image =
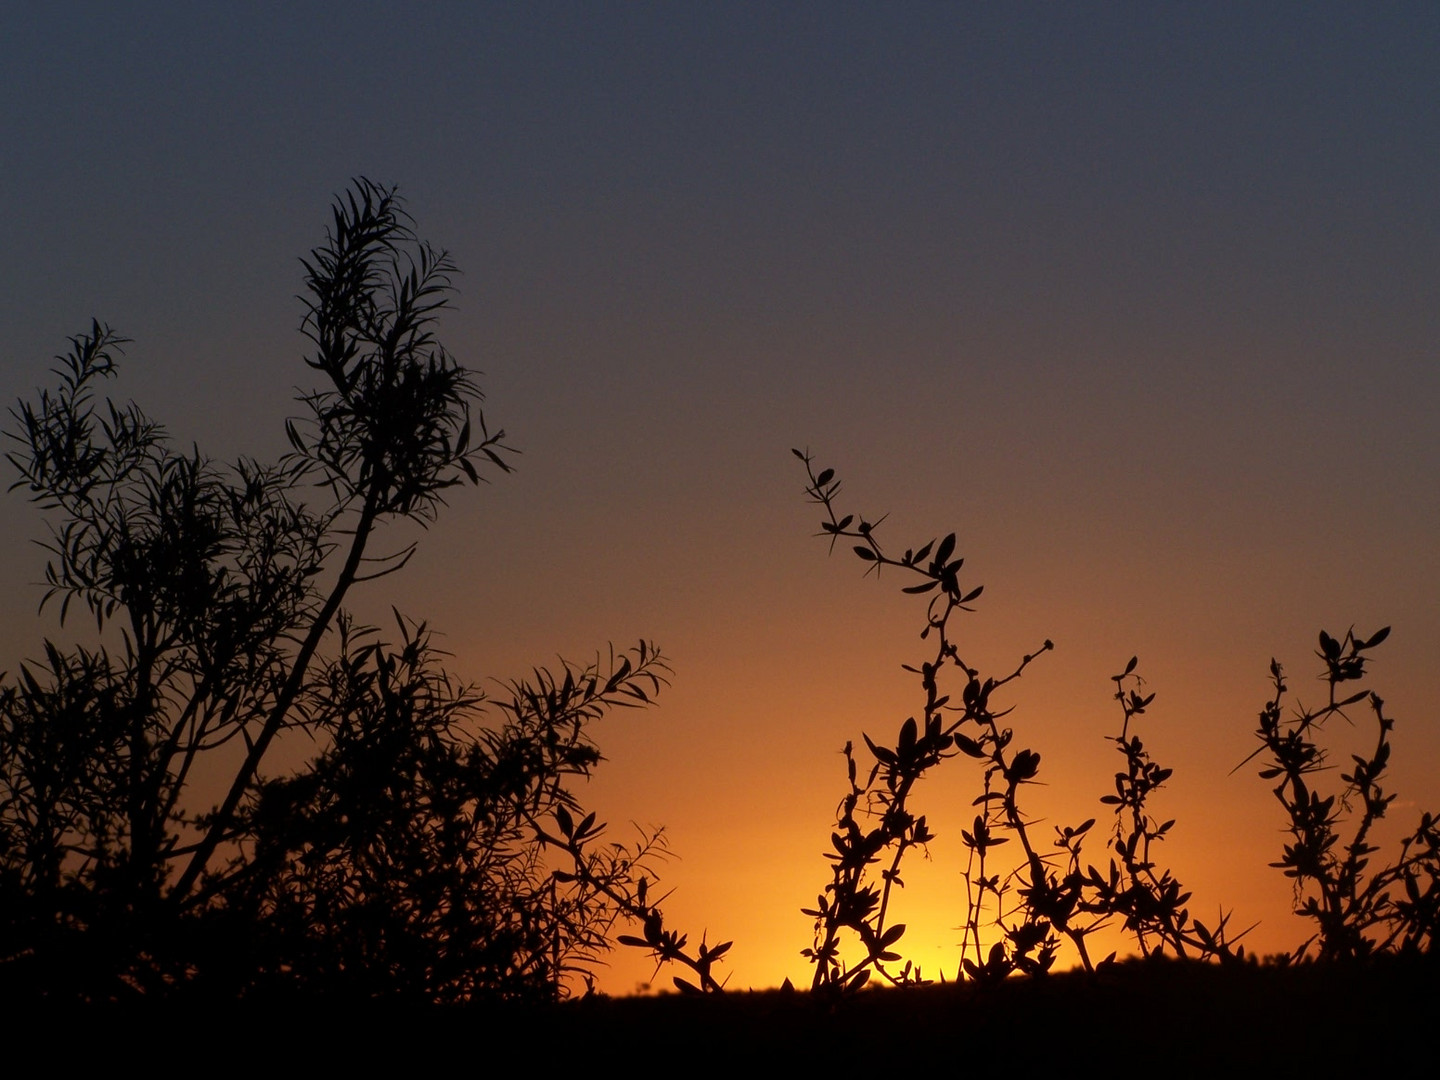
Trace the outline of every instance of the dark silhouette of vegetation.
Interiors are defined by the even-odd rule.
[[[714,975],[715,964],[732,948],[732,941],[710,947],[703,938],[694,955],[686,951],[688,936],[666,928],[659,904],[665,897],[654,898],[649,893],[650,879],[635,869],[643,865],[655,838],[645,838],[644,843],[631,848],[614,842],[597,852],[589,846],[598,840],[607,826],[596,823],[593,812],[577,823],[563,807],[556,807],[555,818],[560,836],[552,836],[541,829],[537,830],[540,841],[564,851],[572,859],[573,871],[555,870],[553,881],[576,885],[597,911],[607,914],[606,932],[619,915],[640,925],[641,935],[617,935],[617,943],[649,951],[655,957],[657,969],[671,962],[690,968],[697,981],[672,976],[672,985],[684,994],[722,993],[724,986]],[[604,934],[596,934],[592,942],[595,954],[609,946]]]
[[[1389,637],[1389,626],[1364,639],[1349,629],[1341,640],[1321,631],[1317,655],[1323,663],[1328,700],[1314,711],[1298,705],[1293,715],[1285,718],[1282,707],[1288,690],[1280,664],[1270,661],[1274,695],[1261,711],[1256,734],[1263,746],[1250,757],[1267,754],[1259,775],[1265,780],[1279,780],[1273,792],[1287,813],[1290,837],[1276,866],[1295,882],[1295,910],[1315,923],[1316,933],[1293,952],[1292,960],[1304,959],[1313,944],[1320,960],[1352,960],[1391,950],[1430,952],[1440,925],[1440,829],[1432,813],[1424,812],[1416,829],[1402,840],[1398,859],[1382,868],[1370,868],[1371,857],[1380,849],[1371,841],[1372,830],[1396,798],[1379,785],[1390,759],[1393,719],[1386,715],[1383,700],[1373,691],[1361,690],[1340,698],[1338,687],[1365,678],[1366,653]],[[1315,735],[1335,715],[1350,720],[1344,710],[1364,702],[1376,723],[1376,741],[1369,755],[1352,754],[1352,770],[1339,775],[1345,786],[1339,795],[1324,796],[1312,787],[1314,775],[1328,768],[1326,752],[1315,742]],[[1345,843],[1340,832],[1345,813],[1354,814],[1353,830]]]
[[[964,559],[954,558],[954,534],[891,558],[875,537],[875,523],[836,511],[834,502],[841,488],[831,469],[815,471],[808,455],[795,451],[807,467],[809,497],[824,508],[823,534],[854,540],[853,552],[877,572],[884,566],[897,567],[922,579],[903,590],[912,594],[931,594],[922,638],[933,638],[931,658],[908,670],[918,676],[924,696],[923,713],[904,722],[893,747],[863,736],[874,763],[862,779],[852,742],[844,747],[850,789],[841,802],[827,857],[834,864],[832,880],[806,914],[815,918],[815,944],[803,953],[814,964],[813,990],[854,990],[866,985],[874,971],[896,985],[923,981],[922,972],[908,963],[893,972],[905,924],[887,922],[893,890],[904,885],[899,871],[906,852],[934,838],[924,815],[912,814],[909,803],[916,784],[930,769],[959,754],[986,762],[985,793],[977,802],[983,811],[965,838],[973,860],[966,881],[973,888],[965,934],[966,970],[976,977],[1002,977],[1015,967],[1044,971],[1053,961],[1056,942],[1042,907],[1067,916],[1050,902],[1047,864],[1034,848],[1015,800],[1018,787],[1035,776],[1040,758],[1030,750],[1009,751],[1012,732],[1000,729],[990,696],[1020,676],[1035,657],[1028,654],[1008,676],[984,679],[961,659],[949,631],[950,619],[980,595],[984,587],[964,588],[958,578]],[[1016,833],[1027,853],[1022,887],[1037,901],[1022,908],[1020,922],[1007,926],[1001,902],[1012,882],[986,873],[987,852],[1010,838],[991,835],[997,824]],[[981,920],[988,896],[996,906],[994,919],[1012,946],[997,941],[987,954],[981,946]],[[840,955],[842,933],[858,936],[866,955],[847,967]],[[964,681],[957,705],[939,684],[946,669],[957,669]],[[868,868],[881,862],[878,884]]]
[[[1142,694],[1143,680],[1134,673],[1139,659],[1133,656],[1121,674],[1112,677],[1123,716],[1120,734],[1112,737],[1127,766],[1114,776],[1115,794],[1103,796],[1100,803],[1115,806],[1115,821],[1111,847],[1120,864],[1112,858],[1107,875],[1089,867],[1087,877],[1097,896],[1090,903],[1097,911],[1122,917],[1124,928],[1133,935],[1142,956],[1171,954],[1180,959],[1190,958],[1231,960],[1241,958],[1242,948],[1227,937],[1229,915],[1222,913],[1214,930],[1191,916],[1185,905],[1191,896],[1167,868],[1157,872],[1152,850],[1174,826],[1174,819],[1158,823],[1147,811],[1147,800],[1173,773],[1152,760],[1138,735],[1131,732],[1131,722],[1152,704],[1156,694]],[[1069,844],[1065,835],[1073,867],[1078,867],[1079,846]]]
[[[600,762],[592,726],[611,709],[651,705],[671,671],[653,643],[509,682],[495,700],[451,676],[427,626],[396,613],[393,637],[357,623],[344,607],[352,589],[402,570],[417,545],[374,553],[387,524],[435,521],[450,489],[508,465],[503,435],[485,427],[475,378],[434,337],[454,269],[446,254],[417,239],[394,190],[361,179],[336,203],[326,241],[304,260],[306,361],[323,386],[300,397],[306,415],[287,422],[290,451],[273,465],[244,459],[228,466],[179,450],[140,408],[99,399],[126,342],[97,321],[57,361],[58,387],[14,409],[9,462],[50,523],[44,607],[95,620],[95,643],[66,648],[52,642],[0,688],[0,991],[65,1001],[304,998],[545,1004],[594,986],[593,968],[616,943],[687,970],[671,982],[686,997],[719,994],[730,941],[711,946],[665,925],[657,868],[667,851],[662,831],[618,842],[570,790]],[[839,510],[836,474],[797,450],[832,549],[843,538],[868,571],[901,573],[904,593],[925,599],[918,709],[892,737],[845,744],[847,782],[830,839],[831,878],[806,913],[813,919],[811,999],[825,1009],[872,982],[917,989],[931,982],[900,948],[907,928],[893,917],[906,857],[936,836],[918,805],[919,782],[941,767],[975,785],[974,820],[959,831],[965,853],[958,981],[990,988],[1051,972],[1067,942],[1087,974],[1114,973],[1117,956],[1091,957],[1092,935],[1118,924],[1156,973],[1170,961],[1219,961],[1234,972],[1252,968],[1223,911],[1212,927],[1190,914],[1191,895],[1158,856],[1171,827],[1150,806],[1173,772],[1152,759],[1137,729],[1153,703],[1133,657],[1113,679],[1120,715],[1109,829],[1092,817],[1045,837],[1024,804],[1042,757],[1016,737],[1005,698],[1050,640],[997,675],[964,661],[955,628],[984,590],[963,580],[955,533],[896,553],[877,539],[879,522]],[[1427,812],[1388,865],[1372,866],[1375,827],[1396,797],[1382,789],[1394,723],[1373,691],[1342,692],[1361,680],[1388,627],[1368,637],[1319,635],[1328,701],[1286,717],[1284,673],[1272,659],[1273,696],[1260,715],[1256,756],[1288,818],[1289,840],[1276,866],[1294,880],[1296,912],[1314,921],[1315,934],[1284,960],[1415,962],[1432,951],[1440,912],[1440,824]],[[1316,740],[1328,720],[1366,701],[1379,729],[1371,752],[1354,755],[1338,796],[1313,789],[1327,756]],[[288,775],[266,771],[277,744],[311,745],[311,757]],[[1106,867],[1089,857],[1104,835]]]
[[[600,761],[589,729],[611,707],[649,704],[669,669],[649,642],[604,663],[544,670],[510,685],[495,714],[479,691],[448,676],[426,627],[398,616],[395,641],[354,623],[342,607],[352,588],[400,571],[416,546],[373,552],[388,522],[433,522],[451,487],[480,480],[480,466],[508,469],[503,434],[486,429],[475,379],[434,337],[454,269],[446,254],[417,239],[395,191],[361,179],[335,203],[327,240],[304,260],[306,361],[323,386],[300,397],[306,415],[287,423],[290,451],[272,466],[244,459],[229,467],[173,447],[163,428],[135,406],[97,400],[126,342],[97,321],[57,363],[58,388],[15,408],[10,457],[22,487],[51,519],[44,606],[57,604],[62,626],[81,609],[94,619],[99,644],[66,649],[52,642],[0,690],[0,984],[10,992],[89,1000],[204,992],[231,997],[298,993],[443,1001],[478,997],[553,998],[587,976],[618,918],[638,918],[659,958],[689,963],[709,990],[720,947],[691,958],[646,894],[664,838],[644,833],[634,845],[583,846],[600,833],[565,786]],[[284,739],[313,740],[319,752],[293,776],[266,775],[262,765]],[[554,820],[576,867],[560,874],[546,860]],[[199,806],[196,791],[219,786],[219,802]]]
[[[993,984],[1015,973],[1039,975],[1051,970],[1062,940],[1072,944],[1085,971],[1114,962],[1094,963],[1085,942],[1096,930],[1118,919],[1142,955],[1234,962],[1245,956],[1224,912],[1212,927],[1191,915],[1189,894],[1172,872],[1157,865],[1157,847],[1175,823],[1152,817],[1147,802],[1173,773],[1152,760],[1134,727],[1156,696],[1144,693],[1135,657],[1112,679],[1122,712],[1120,732],[1111,737],[1126,764],[1101,802],[1115,809],[1107,870],[1085,861],[1083,846],[1097,821],[1056,828],[1055,851],[1042,849],[1019,793],[1038,776],[1041,754],[1018,743],[998,696],[1053,644],[1048,641],[1001,677],[985,676],[962,660],[951,621],[981,595],[982,587],[962,585],[955,533],[894,555],[877,540],[877,522],[836,509],[841,486],[832,469],[816,469],[810,454],[796,450],[807,471],[806,496],[825,511],[820,535],[847,541],[868,572],[892,567],[907,577],[902,592],[929,597],[921,637],[931,649],[919,666],[906,666],[918,679],[924,705],[904,722],[892,743],[864,736],[871,764],[861,766],[852,743],[845,745],[849,789],[840,803],[827,857],[833,863],[832,878],[807,914],[815,919],[815,943],[803,953],[814,966],[812,989],[831,992],[856,990],[877,974],[896,986],[926,981],[898,948],[906,927],[890,920],[893,890],[903,886],[901,864],[908,851],[926,845],[936,834],[913,804],[918,780],[952,757],[973,759],[981,769],[974,822],[960,833],[968,856],[962,877],[966,901],[958,977]],[[1392,951],[1430,952],[1440,912],[1440,826],[1426,812],[1392,864],[1370,870],[1371,830],[1393,800],[1379,785],[1389,759],[1392,723],[1377,695],[1361,691],[1341,699],[1336,687],[1364,677],[1365,652],[1387,638],[1388,627],[1368,638],[1319,636],[1330,698],[1321,708],[1281,717],[1286,688],[1279,665],[1271,661],[1276,694],[1262,712],[1257,735],[1268,758],[1261,772],[1288,813],[1292,841],[1276,865],[1296,881],[1296,911],[1316,921],[1318,932],[1289,958],[1299,960],[1318,939],[1320,960],[1353,959]],[[1371,754],[1355,756],[1339,799],[1312,791],[1308,777],[1325,767],[1325,753],[1312,741],[1327,719],[1368,698],[1379,728]],[[856,938],[862,952],[847,965],[840,953],[846,935]],[[1341,843],[1342,810],[1356,812],[1353,833]],[[1014,840],[1019,854],[1006,862],[998,849]]]

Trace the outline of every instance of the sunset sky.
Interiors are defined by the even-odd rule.
[[[1118,764],[1110,677],[1135,653],[1157,702],[1143,722],[1154,756],[1176,770],[1155,811],[1179,821],[1163,852],[1207,919],[1223,904],[1263,954],[1307,937],[1278,870],[1283,812],[1246,758],[1275,655],[1303,701],[1318,701],[1316,631],[1395,629],[1376,655],[1374,683],[1396,720],[1392,836],[1440,798],[1440,7],[1316,4],[467,4],[8,5],[0,15],[1,394],[8,404],[46,382],[47,361],[96,316],[133,340],[117,391],[217,458],[279,456],[302,366],[299,257],[322,240],[330,199],[357,174],[400,186],[422,236],[448,249],[464,272],[440,339],[483,376],[487,418],[520,452],[514,474],[456,493],[410,569],[354,598],[361,616],[388,621],[391,602],[441,633],[457,674],[479,682],[653,638],[676,669],[658,710],[613,714],[595,731],[606,760],[580,797],[623,839],[632,822],[665,826],[677,858],[665,868],[670,924],[733,941],[732,987],[809,981],[804,949],[843,776],[842,745],[892,735],[923,699],[900,664],[924,659],[923,604],[825,545],[790,447],[809,448],[844,481],[843,505],[886,521],[879,536],[901,549],[953,530],[981,600],[958,628],[968,661],[998,674],[1049,637],[1056,645],[1013,689],[1015,739],[1043,755],[1032,807],[1051,827],[1096,815]],[[907,875],[905,955],[953,978],[963,905],[959,871],[978,773],[959,759],[925,782],[917,803],[939,838]],[[13,492],[0,519],[0,670],[40,654],[41,519]],[[626,993],[652,974],[642,956],[617,955],[601,986]]]

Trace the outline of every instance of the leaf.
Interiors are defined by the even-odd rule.
[[[986,756],[982,747],[976,742],[966,736],[961,735],[957,733],[954,737],[956,746],[965,754],[973,758],[982,758]]]
[[[891,750],[878,746],[870,739],[868,735],[862,732],[862,736],[867,745],[876,759],[887,765],[893,765],[896,760],[896,756]]]
[[[877,555],[871,548],[861,545],[855,545],[853,549],[856,555],[865,560],[874,561],[877,559]]]
[[[941,540],[936,550],[934,562],[943,566],[955,549],[956,541],[956,536],[953,532],[948,534],[945,538]]]

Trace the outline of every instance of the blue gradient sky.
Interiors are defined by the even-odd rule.
[[[1090,815],[1109,782],[1107,677],[1137,651],[1163,706],[1155,753],[1174,767],[1172,860],[1179,875],[1282,947],[1303,938],[1277,874],[1279,809],[1254,776],[1226,775],[1247,752],[1271,654],[1308,680],[1315,631],[1395,625],[1376,683],[1398,717],[1396,785],[1407,802],[1440,803],[1440,544],[1440,11],[1432,5],[726,5],[350,5],[51,5],[0,11],[0,180],[6,255],[0,265],[0,390],[10,402],[44,380],[45,361],[95,315],[136,340],[119,390],[218,457],[279,454],[301,354],[298,256],[320,241],[329,197],[357,173],[401,185],[422,235],[449,249],[465,273],[442,339],[484,374],[489,416],[523,452],[517,474],[456,498],[402,582],[357,604],[377,620],[393,599],[443,632],[461,675],[502,677],[647,635],[674,657],[676,683],[654,715],[614,717],[599,734],[609,761],[587,793],[606,818],[671,826],[675,920],[733,938],[739,986],[803,977],[804,905],[826,879],[820,852],[844,776],[834,751],[861,731],[887,732],[917,706],[899,663],[917,658],[919,610],[838,558],[827,563],[789,446],[811,446],[901,546],[955,529],[986,596],[974,621],[974,655],[999,667],[1050,636],[1058,648],[1019,688],[1015,723],[1054,771],[1039,805],[1065,821]],[[934,790],[937,843],[911,923],[938,959],[955,935],[957,836],[971,789],[958,773]],[[8,582],[39,581],[38,519],[12,494],[0,530],[0,568]],[[5,589],[0,669],[39,652],[38,589]],[[609,979],[621,991],[646,974],[625,961]]]

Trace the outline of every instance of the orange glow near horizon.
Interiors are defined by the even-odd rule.
[[[669,925],[713,942],[732,938],[732,985],[744,988],[774,987],[786,979],[807,986],[812,970],[798,952],[811,943],[810,918],[799,913],[829,881],[830,864],[823,859],[844,780],[842,759],[832,749],[799,761],[792,740],[776,740],[774,761],[757,765],[730,805],[717,805],[701,794],[678,804],[682,825],[669,831],[678,859],[663,867],[666,886],[676,890],[664,907]],[[1228,912],[1230,934],[1248,931],[1242,941],[1248,954],[1263,956],[1292,950],[1313,932],[1308,922],[1292,914],[1290,881],[1268,865],[1281,855],[1283,813],[1253,762],[1230,775],[1247,752],[1254,717],[1228,709],[1232,731],[1210,725],[1216,747],[1187,746],[1216,703],[1186,713],[1162,688],[1139,730],[1158,761],[1176,772],[1152,803],[1152,813],[1178,823],[1157,850],[1160,866],[1169,866],[1191,894],[1190,911],[1212,927]],[[1042,752],[1040,780],[1022,803],[1038,824],[1031,836],[1048,847],[1056,826],[1098,818],[1084,851],[1098,867],[1108,865],[1113,813],[1099,803],[1121,759],[1104,737],[1118,730],[1118,712],[1097,685],[1096,700],[1083,705],[1038,675],[1017,687],[1016,743]],[[938,836],[926,853],[912,852],[901,870],[906,887],[894,896],[891,922],[908,926],[897,949],[929,978],[954,980],[959,967],[960,926],[966,915],[960,828],[968,828],[981,776],[975,763],[960,757],[932,771],[912,803]],[[1413,828],[1419,808],[1434,805],[1434,782],[1420,764],[1397,753],[1395,787],[1402,795],[1383,827],[1382,855],[1393,853],[1401,830]],[[640,950],[617,949],[600,975],[600,988],[612,993],[630,993],[647,984],[664,991],[678,970],[658,972]],[[1138,955],[1135,939],[1115,924],[1090,938],[1091,957]],[[855,714],[842,738],[879,733],[884,725]],[[1047,707],[1065,710],[1067,733],[1043,722]],[[602,776],[590,786],[597,806],[615,798]],[[1349,759],[1343,732],[1331,735],[1332,760]],[[1418,733],[1401,727],[1395,745],[1414,749]],[[1065,942],[1057,968],[1078,963],[1073,948]],[[661,718],[634,718],[639,725]]]
[[[673,628],[675,678],[654,712],[608,716],[596,733],[606,760],[580,796],[623,839],[630,822],[665,824],[675,858],[662,866],[667,924],[699,940],[736,942],[725,967],[733,987],[807,986],[812,972],[799,951],[811,944],[811,919],[799,913],[829,881],[828,840],[845,779],[839,748],[852,739],[866,764],[862,733],[889,740],[922,700],[915,677],[900,669],[929,655],[918,636],[924,600],[900,595],[897,575],[866,579],[845,546],[827,561],[824,543],[799,530],[785,557],[794,579],[713,579],[690,610],[707,614]],[[1290,882],[1268,865],[1281,855],[1283,811],[1250,761],[1257,713],[1269,694],[1267,667],[1272,652],[1286,665],[1294,699],[1313,704],[1322,692],[1311,629],[1266,635],[1292,619],[1278,595],[1308,588],[1308,575],[1260,589],[1229,613],[1200,581],[1175,582],[1163,600],[1150,593],[1155,574],[1118,557],[1092,570],[1074,591],[1110,598],[1050,613],[975,560],[974,581],[988,586],[974,614],[956,616],[968,663],[999,675],[1050,635],[1057,644],[1005,692],[1016,743],[1041,753],[1040,773],[1021,804],[1037,822],[1031,836],[1048,847],[1056,826],[1098,818],[1085,849],[1089,861],[1108,866],[1113,812],[1100,804],[1123,760],[1110,740],[1121,722],[1110,680],[1138,644],[1140,674],[1158,697],[1136,728],[1155,760],[1175,773],[1150,803],[1154,816],[1178,822],[1156,853],[1191,893],[1191,913],[1213,927],[1225,911],[1248,952],[1262,956],[1295,949],[1312,931],[1291,910]],[[956,757],[933,770],[918,789],[911,808],[926,815],[936,841],[906,858],[891,920],[908,926],[898,949],[930,978],[955,979],[965,906],[959,831],[970,826],[981,777],[976,762]],[[1427,628],[1404,618],[1375,656],[1370,682],[1398,716],[1390,789],[1402,796],[1381,828],[1387,853],[1424,807],[1436,805],[1435,736],[1416,721],[1432,709],[1436,690],[1423,654]],[[640,950],[619,948],[599,971],[599,986],[610,994],[669,988],[672,970],[658,972]],[[1323,742],[1339,763],[1374,735],[1359,714],[1353,731],[1335,723]],[[1137,953],[1134,939],[1113,926],[1092,937],[1092,958]],[[1334,628],[1344,596],[1299,608],[1296,617]],[[749,603],[758,611],[749,633],[726,618]],[[762,615],[767,592],[785,605],[784,623]],[[886,523],[893,545],[930,539]],[[791,521],[814,518],[795,484]],[[1379,629],[1379,614],[1356,626],[1361,633]],[[1025,575],[1033,583],[1054,580],[1048,569]],[[1058,966],[1077,962],[1067,943]],[[1356,603],[1363,618],[1379,605]],[[1005,562],[1024,557],[1018,544]]]

